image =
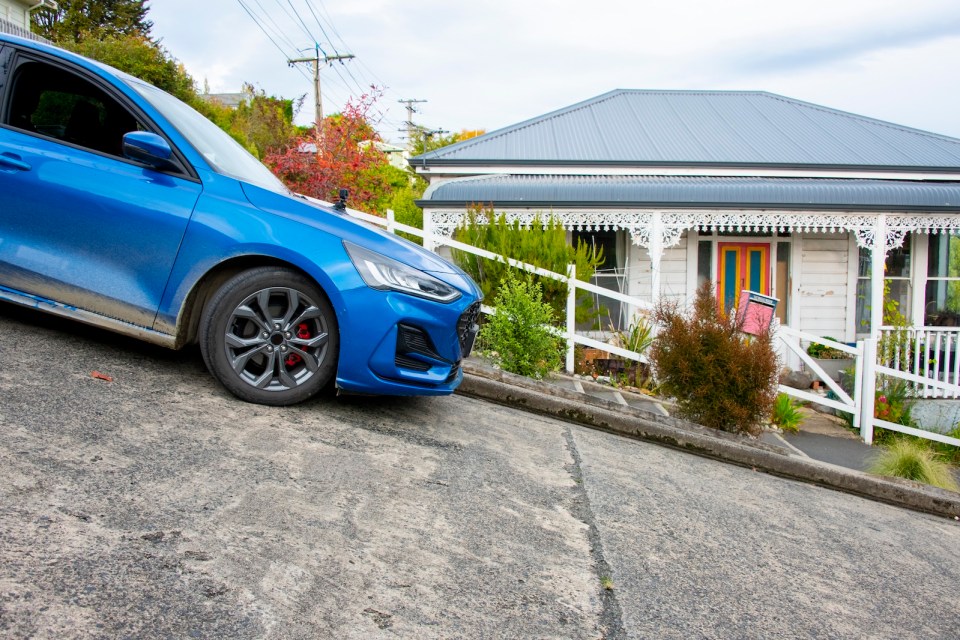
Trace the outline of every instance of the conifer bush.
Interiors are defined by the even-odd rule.
[[[659,332],[649,352],[661,391],[675,399],[681,416],[708,427],[730,432],[757,435],[770,416],[777,394],[779,366],[770,335],[748,336],[742,333],[735,318],[726,316],[720,309],[712,288],[708,283],[698,290],[692,310],[685,312],[675,303],[663,301],[655,308],[654,319],[659,327]]]
[[[603,261],[603,250],[589,246],[581,240],[575,248],[567,242],[567,235],[561,224],[552,218],[544,221],[537,216],[529,228],[523,228],[518,221],[508,222],[504,213],[496,215],[493,210],[474,207],[469,210],[463,224],[456,229],[454,236],[456,240],[557,273],[566,274],[567,264],[576,264],[576,280],[588,282]],[[491,260],[454,249],[451,253],[455,262],[470,275],[479,286],[487,299],[495,299],[508,273],[516,270],[504,261]],[[540,284],[543,299],[554,310],[554,318],[560,323],[565,316],[568,287],[564,282],[535,276],[534,281]],[[576,311],[577,322],[596,321],[599,314],[593,311],[593,298],[589,292],[579,290]]]

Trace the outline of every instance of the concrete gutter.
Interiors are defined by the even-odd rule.
[[[960,517],[960,494],[911,481],[876,476],[800,456],[786,448],[770,445],[748,437],[721,432],[688,422],[593,397],[549,383],[507,373],[474,361],[465,361],[464,366],[465,377],[457,393],[540,414],[550,416],[607,432],[663,445],[772,474],[818,485],[918,511],[955,518]]]

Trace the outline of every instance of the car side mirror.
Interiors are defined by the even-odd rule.
[[[122,150],[125,157],[148,165],[159,170],[172,168],[174,164],[171,160],[173,154],[171,148],[165,139],[154,133],[142,131],[134,131],[125,134],[122,139],[123,143]]]

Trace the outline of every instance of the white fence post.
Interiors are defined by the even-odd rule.
[[[576,329],[576,265],[571,263],[567,266],[568,288],[566,311],[566,341],[567,345],[566,354],[565,369],[568,374],[573,374],[575,366],[575,344],[574,340]]]
[[[395,212],[391,209],[386,209],[386,221],[387,219],[386,229],[390,234],[395,234]]]
[[[432,212],[425,210],[423,213],[423,235],[421,236],[423,240],[423,247],[430,251],[436,251],[437,245],[433,238],[433,237],[436,232],[436,228],[433,221]]]
[[[854,429],[859,430],[862,428],[862,409],[863,397],[862,393],[866,359],[865,360],[866,349],[864,339],[856,342],[858,353],[855,359],[854,372],[853,394],[857,410],[852,415]]]
[[[873,436],[876,381],[877,337],[871,337],[863,341],[863,353],[862,357],[863,367],[861,386],[856,390],[859,395],[861,408],[860,417],[860,431],[861,437],[865,443],[872,444]]]

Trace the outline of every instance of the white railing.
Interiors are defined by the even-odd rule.
[[[421,238],[433,246],[445,246],[491,260],[505,262],[511,266],[539,276],[559,281],[568,285],[566,308],[565,329],[558,332],[567,343],[565,362],[565,368],[568,373],[574,373],[574,349],[577,344],[602,350],[630,360],[639,362],[644,361],[640,353],[602,342],[577,333],[575,316],[577,292],[583,290],[631,305],[637,309],[648,310],[652,309],[652,304],[647,301],[576,279],[575,264],[568,265],[566,274],[561,274],[510,258],[506,258],[495,253],[439,235],[429,234],[418,228],[396,222],[393,210],[388,210],[385,218],[348,208],[347,212],[352,216],[382,227],[391,233],[404,232]],[[495,312],[493,308],[483,305],[482,312],[489,314]]]
[[[871,445],[875,426],[960,447],[960,440],[935,432],[889,422],[875,417],[875,406],[878,374],[902,380],[918,389],[928,390],[937,397],[960,397],[960,386],[943,381],[878,364],[878,340],[874,338],[858,341],[854,347],[787,327],[781,326],[777,331],[777,336],[787,348],[794,352],[805,364],[836,396],[836,400],[819,396],[809,392],[780,385],[779,390],[783,393],[852,414],[854,427],[859,429],[862,439]],[[855,362],[853,392],[852,397],[805,352],[800,341],[815,342],[851,355]],[[885,358],[893,360],[898,366],[905,362],[904,353],[914,353],[903,348],[904,340],[899,341],[887,339]]]
[[[878,363],[887,367],[923,378],[924,382],[913,382],[912,387],[918,396],[928,398],[960,398],[960,387],[955,386],[960,382],[960,361],[958,345],[960,341],[960,327],[937,327],[901,328],[883,327],[881,330],[882,342],[891,346],[885,349],[881,347],[878,357]],[[929,384],[930,380],[950,385],[949,389]]]

